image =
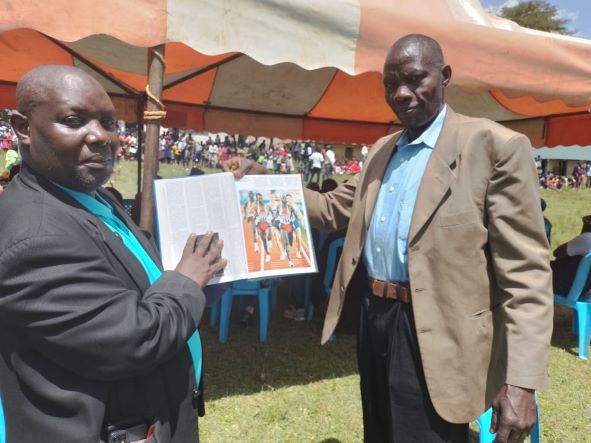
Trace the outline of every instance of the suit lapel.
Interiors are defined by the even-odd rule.
[[[367,184],[367,190],[365,194],[365,207],[364,214],[365,226],[369,226],[370,222],[377,199],[384,175],[386,169],[391,158],[395,151],[395,146],[397,141],[402,133],[401,132],[390,139],[381,147],[369,163],[365,177],[365,181]]]
[[[99,189],[98,191],[102,197],[106,199],[110,203],[119,219],[123,221],[128,228],[138,240],[144,249],[159,268],[162,268],[161,261],[158,251],[154,247],[152,242],[148,240],[143,232],[137,227],[117,201],[114,200],[109,193]]]
[[[97,219],[95,224],[103,236],[105,243],[119,262],[139,288],[144,289],[150,286],[149,280],[143,267],[139,261],[131,251],[124,245],[123,240],[112,232],[101,222]]]
[[[454,171],[459,153],[458,144],[456,138],[457,124],[457,116],[448,105],[444,124],[441,133],[431,155],[422,178],[413,212],[409,235],[409,245],[413,244],[415,237],[431,218],[447,193],[455,177]]]
[[[150,286],[148,278],[142,265],[123,243],[123,241],[112,232],[93,214],[92,214],[76,200],[41,176],[36,173],[25,164],[19,173],[19,177],[25,185],[37,190],[42,190],[53,196],[56,200],[56,204],[60,204],[67,211],[72,212],[75,218],[80,220],[93,226],[88,228],[91,231],[100,233],[102,239],[114,256],[139,288],[144,289]],[[114,207],[117,207],[110,196],[105,196],[106,192],[101,192],[101,196],[105,197]],[[142,245],[147,242],[140,239]],[[152,256],[152,247],[148,251]],[[159,264],[159,258],[154,261]],[[137,232],[132,230],[137,237]]]

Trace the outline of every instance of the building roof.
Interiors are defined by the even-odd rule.
[[[591,161],[591,146],[571,146],[567,147],[563,146],[557,146],[552,148],[545,147],[541,148],[532,148],[532,155],[535,157],[539,156],[543,159],[568,160],[578,160]]]

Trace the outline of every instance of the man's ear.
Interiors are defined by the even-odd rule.
[[[442,84],[444,87],[448,86],[452,76],[452,70],[450,65],[445,65],[441,68],[442,80]]]
[[[19,139],[19,143],[22,145],[30,145],[29,128],[29,119],[24,115],[16,111],[11,115],[10,120],[11,124]]]

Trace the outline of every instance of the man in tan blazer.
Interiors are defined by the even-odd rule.
[[[439,43],[424,35],[409,35],[394,43],[383,66],[386,100],[405,127],[403,132],[384,137],[374,144],[362,172],[327,195],[306,191],[306,206],[313,225],[328,230],[348,229],[332,289],[321,341],[325,343],[335,330],[346,297],[361,297],[358,355],[366,442],[419,442],[467,441],[469,423],[492,405],[494,409],[492,428],[499,442],[522,442],[535,421],[534,390],[548,387],[547,366],[553,311],[547,242],[539,202],[536,171],[527,138],[490,121],[458,115],[444,102],[443,93],[451,77],[451,68],[445,64]],[[225,166],[239,174],[261,172],[253,163],[236,161]],[[391,275],[404,277],[398,281],[388,279]]]

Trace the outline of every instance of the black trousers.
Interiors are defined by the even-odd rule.
[[[412,306],[396,300],[385,299],[373,296],[368,288],[361,301],[361,314],[358,337],[358,361],[360,373],[364,428],[364,441],[368,443],[390,442],[395,443],[468,442],[468,424],[451,424],[439,417],[430,401],[424,378],[413,317]]]

